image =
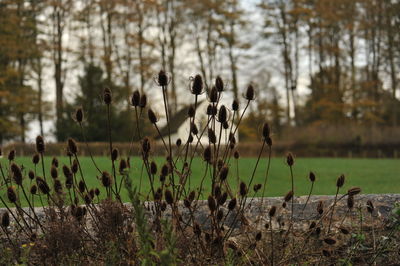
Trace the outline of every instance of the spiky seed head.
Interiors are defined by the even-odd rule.
[[[276,206],[272,206],[269,211],[269,217],[271,218],[275,216],[276,210],[277,209]]]
[[[59,165],[59,162],[57,158],[55,157],[53,157],[52,160],[51,165],[56,167],[57,169]]]
[[[218,115],[218,121],[221,123],[225,123],[227,120],[227,110],[225,106],[223,105],[222,105],[219,110]]]
[[[314,228],[315,228],[316,224],[313,220],[310,224],[309,228],[310,230]]]
[[[220,206],[224,205],[226,201],[228,196],[227,192],[224,192],[218,199],[218,205],[220,205]]]
[[[8,211],[7,211],[3,213],[2,218],[1,224],[3,228],[7,228],[10,224],[10,217]]]
[[[216,209],[216,202],[213,196],[210,195],[208,198],[207,203],[208,201],[208,206],[211,213],[214,213]]]
[[[199,224],[195,222],[194,226],[193,227],[193,232],[196,236],[200,237],[202,232],[202,231]]]
[[[112,101],[112,93],[110,89],[111,88],[105,88],[103,91],[103,101],[106,105],[110,105]]]
[[[182,143],[182,141],[179,137],[176,141],[177,148],[178,147],[180,147]]]
[[[33,180],[35,178],[35,174],[33,170],[31,170],[28,172],[28,176],[30,180]]]
[[[157,80],[158,85],[164,87],[168,85],[168,77],[166,73],[162,70],[160,70],[158,75]]]
[[[140,104],[140,92],[137,90],[135,90],[132,95],[131,100],[131,105],[135,107],[138,107]]]
[[[53,165],[51,168],[50,173],[52,178],[55,179],[58,177],[58,172],[57,168]]]
[[[361,188],[359,187],[353,187],[349,189],[347,194],[350,196],[353,196],[359,194],[361,192]]]
[[[268,123],[264,123],[262,133],[264,140],[268,140],[266,139],[270,137],[270,128]]]
[[[311,182],[315,182],[316,178],[315,174],[311,171],[310,170],[309,177],[309,178]]]
[[[208,128],[208,136],[210,143],[215,144],[217,140],[216,137],[214,130],[212,128]]]
[[[237,203],[237,199],[235,198],[233,198],[233,200],[232,198],[228,204],[228,208],[231,212],[232,211],[236,208]]]
[[[243,182],[241,182],[240,185],[240,194],[242,197],[246,196],[247,192],[247,187],[245,183]]]
[[[9,151],[8,155],[8,159],[9,161],[13,161],[15,158],[16,152],[13,148],[13,150]]]
[[[240,157],[240,155],[238,151],[236,150],[234,153],[234,157],[235,159],[239,159]]]
[[[288,166],[291,166],[289,167],[293,166],[294,162],[294,159],[292,154],[290,153],[288,153],[286,159],[286,163],[287,161]]]
[[[286,208],[287,207],[287,203],[284,201],[282,204],[282,208]]]
[[[82,123],[83,119],[84,119],[84,115],[83,110],[80,106],[79,109],[78,107],[75,113],[75,119],[78,123]]]
[[[224,89],[224,83],[221,77],[219,76],[217,76],[215,82],[215,86],[218,92],[222,92]]]
[[[194,140],[193,136],[191,133],[188,138],[188,143],[192,143]]]
[[[339,176],[337,180],[336,185],[339,189],[340,188],[344,185],[345,181],[345,177],[343,174]]]
[[[34,183],[30,188],[30,192],[32,195],[36,195],[37,191],[37,187]]]
[[[350,210],[351,209],[354,207],[354,197],[352,196],[348,196],[347,199],[347,206]]]
[[[118,149],[117,148],[113,148],[111,153],[111,157],[112,161],[116,161],[118,159],[119,153]]]
[[[54,186],[53,184],[54,189],[57,194],[62,194],[62,184],[60,180],[59,179],[55,179],[54,182]]]
[[[92,200],[95,196],[95,190],[94,189],[90,189],[89,193]]]
[[[192,122],[190,128],[191,128],[191,132],[193,135],[197,135],[198,133],[198,129],[195,123]]]
[[[43,154],[45,151],[45,145],[43,137],[39,135],[39,136],[36,137],[36,150],[39,154]]]
[[[197,95],[198,95],[202,94],[203,90],[203,83],[202,76],[198,74],[193,78],[193,81],[191,89],[192,94]]]
[[[234,111],[238,111],[239,109],[239,103],[235,98],[232,103],[232,110]]]
[[[85,194],[84,199],[85,202],[88,206],[90,204],[92,200],[90,196],[87,194]]]
[[[150,165],[150,170],[152,171],[150,171],[152,175],[156,175],[157,173],[158,168],[157,170],[157,165],[153,160]]]
[[[112,186],[111,185],[111,178],[110,174],[106,171],[105,170],[102,174],[101,179],[102,185],[107,188],[108,187]]]
[[[63,172],[63,173],[65,177],[65,178],[69,179],[67,178],[72,177],[73,174],[72,173],[69,167],[65,165],[64,164],[62,168]]]
[[[50,191],[50,188],[47,183],[44,179],[40,177],[36,177],[36,182],[39,189],[41,193],[46,194],[44,195],[49,195]]]
[[[253,187],[254,192],[256,192],[256,193],[261,189],[262,185],[260,184],[255,184]]]
[[[319,215],[323,215],[322,214],[324,211],[324,206],[322,201],[319,201],[317,207],[317,213],[318,211]]]
[[[285,202],[289,202],[293,197],[294,194],[292,190],[288,192],[287,193],[285,196],[284,199]]]
[[[68,138],[67,143],[67,149],[72,155],[76,155],[78,151],[77,145],[75,140],[71,138]]]
[[[222,192],[220,186],[216,185],[214,189],[214,195],[216,198],[220,197],[220,196]]]
[[[329,245],[333,245],[336,244],[336,240],[332,238],[328,237],[326,238],[324,238],[324,242]]]
[[[71,167],[72,172],[75,174],[78,172],[78,167],[79,169],[78,164],[78,163],[76,159],[74,159],[74,160]]]
[[[343,235],[348,235],[350,232],[347,228],[343,227],[338,228],[340,229],[341,233],[345,234]]]
[[[84,193],[85,189],[85,184],[83,180],[80,180],[78,184],[78,188],[80,193]]]
[[[35,166],[36,165],[39,163],[40,160],[40,157],[38,153],[35,153],[32,158],[32,162]]]
[[[225,122],[223,122],[222,126],[224,127],[222,128],[226,130],[229,129],[229,124],[226,120]]]
[[[224,215],[223,209],[219,209],[216,216],[218,222],[219,222],[223,219]]]
[[[12,175],[13,173],[13,178],[16,184],[20,186],[22,185],[22,180],[23,178],[21,169],[16,163],[12,163],[10,167],[11,169]]]
[[[119,172],[120,174],[124,174],[125,169],[129,168],[128,167],[127,162],[125,159],[121,159],[119,165]]]
[[[196,193],[193,189],[189,194],[188,197],[187,197],[190,202],[193,202],[194,198],[195,200]]]
[[[190,208],[191,207],[191,203],[187,198],[185,199],[184,200],[184,205],[186,208]]]
[[[157,116],[156,115],[152,109],[150,107],[148,110],[148,118],[150,122],[150,123],[155,124],[158,122]]]
[[[148,95],[145,94],[141,95],[139,105],[140,108],[143,109],[147,106],[147,96]]]
[[[214,103],[216,103],[218,100],[218,92],[215,86],[213,86],[209,92],[208,96],[209,102]],[[215,115],[214,110],[212,110],[212,115]]]
[[[251,101],[255,99],[255,94],[254,87],[250,84],[247,88],[246,92],[245,97],[248,101]]]
[[[150,141],[146,136],[142,141],[142,150],[145,155],[149,153],[150,149]]]
[[[172,205],[174,201],[174,200],[172,192],[168,189],[166,189],[164,194],[165,198],[165,201],[168,203],[166,204]]]
[[[165,177],[166,176],[169,174],[170,170],[168,164],[164,164],[161,169],[161,175]]]
[[[219,176],[221,181],[222,181],[226,180],[229,172],[229,167],[225,165],[221,168]]]
[[[372,214],[374,210],[374,206],[371,200],[368,200],[367,203],[367,211]]]
[[[100,190],[97,188],[96,187],[94,191],[96,196],[99,196],[100,194]]]
[[[16,203],[17,201],[17,195],[13,187],[8,187],[7,190],[7,196],[10,202],[12,203]]]
[[[255,240],[258,241],[260,241],[262,237],[262,232],[261,231],[257,232],[257,233],[255,237]]]
[[[212,147],[208,146],[204,149],[203,155],[204,161],[205,161],[209,163],[211,163],[212,157],[212,153],[211,148]]]
[[[266,142],[266,143],[270,148],[272,145],[272,141],[271,137],[269,137],[265,140]]]

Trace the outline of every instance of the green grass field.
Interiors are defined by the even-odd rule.
[[[336,190],[335,184],[338,176],[343,173],[346,177],[345,185],[343,192],[353,186],[358,186],[362,188],[362,193],[400,193],[400,160],[388,159],[350,159],[320,158],[297,158],[294,167],[295,191],[296,195],[307,195],[311,184],[308,179],[308,172],[313,170],[317,177],[314,187],[314,194],[334,194]],[[271,165],[267,186],[267,196],[284,196],[290,189],[290,171],[283,158],[272,158]],[[99,175],[89,157],[82,157],[80,160],[85,178],[88,184],[89,189],[97,187],[101,188],[103,197],[105,194],[101,187],[100,183],[96,176]],[[256,160],[253,158],[241,158],[239,161],[239,175],[241,180],[248,181],[251,176]],[[205,163],[198,157],[193,161],[192,172],[191,187],[198,187],[204,172]],[[140,180],[141,162],[139,158],[136,158],[131,161],[131,176],[134,186],[139,186]],[[263,157],[256,172],[253,184],[264,182],[267,159]],[[111,164],[109,159],[104,157],[96,157],[95,159],[102,170],[107,170],[111,172]],[[228,179],[232,187],[237,187],[236,182],[236,163],[232,160]],[[17,162],[25,167],[23,169],[33,169],[33,165],[30,158],[17,158]],[[150,188],[147,177],[144,173],[140,190],[142,194],[147,194]],[[205,179],[204,194],[208,196],[210,185],[210,179],[209,176]],[[62,172],[61,167],[64,163],[68,163],[68,157],[59,158],[60,164],[59,176],[62,176]],[[48,171],[50,170],[51,158],[46,156],[45,161],[45,165]],[[165,158],[155,158],[160,170]],[[8,161],[4,158],[0,159],[4,169],[8,165]],[[128,200],[126,191],[124,189],[121,196],[124,201]],[[30,179],[26,178],[25,183],[29,189]],[[6,200],[5,189],[2,189],[2,197]],[[41,166],[37,170],[38,175],[42,176]],[[50,179],[50,174],[46,172],[46,176]],[[156,187],[160,184],[157,179]]]

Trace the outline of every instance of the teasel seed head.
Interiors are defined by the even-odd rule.
[[[40,157],[38,153],[35,153],[32,158],[32,162],[35,166],[36,165],[39,163],[40,160]]]
[[[8,187],[7,190],[7,196],[10,202],[12,203],[16,203],[17,201],[17,195],[13,187]]]
[[[208,198],[207,203],[208,201],[208,206],[211,213],[214,213],[216,210],[216,202],[213,196],[210,195]]]
[[[42,154],[45,152],[45,145],[43,137],[39,135],[39,136],[36,137],[36,149],[37,153]]]
[[[261,189],[262,185],[260,184],[255,184],[253,187],[254,192],[256,192],[256,193]]]
[[[315,174],[311,171],[310,170],[309,177],[309,178],[311,182],[315,182],[316,178]]]
[[[197,135],[198,133],[198,129],[195,123],[192,122],[190,128],[191,128],[191,132],[193,135]]]
[[[240,196],[244,197],[245,195],[246,197],[247,191],[247,187],[245,183],[243,182],[241,182],[240,185]]]
[[[224,166],[221,168],[219,176],[221,181],[222,181],[226,180],[229,172],[229,167],[225,165],[226,166]]]
[[[119,153],[119,152],[117,148],[113,148],[111,154],[111,159],[112,161],[116,161],[118,159]]]
[[[150,107],[148,110],[148,118],[150,122],[150,123],[155,124],[159,121],[158,120],[155,113],[154,112]]]
[[[357,187],[353,187],[349,189],[347,194],[350,196],[353,196],[359,194],[361,192],[361,188]]]
[[[288,192],[287,193],[285,196],[284,199],[285,202],[289,202],[292,198],[294,194],[292,190]]]
[[[192,94],[197,95],[198,95],[202,94],[203,90],[203,83],[202,76],[198,74],[193,78],[193,81],[191,89]]]
[[[54,182],[54,186],[53,184],[54,189],[57,194],[62,194],[62,184],[60,180],[59,179],[55,179]]]
[[[188,143],[192,143],[194,139],[192,134],[190,134],[188,138]]]
[[[336,240],[332,238],[328,237],[326,238],[324,238],[324,242],[329,245],[333,245],[336,244]]]
[[[341,233],[345,234],[343,235],[348,235],[350,232],[347,228],[343,227],[338,228],[340,229]]]
[[[141,95],[139,105],[140,108],[143,109],[147,106],[147,98],[146,94],[142,94],[144,95]]]
[[[10,224],[10,217],[8,211],[7,211],[3,213],[2,218],[1,224],[3,228],[7,228]]]
[[[80,124],[81,124],[84,118],[84,115],[83,110],[80,106],[79,109],[78,107],[75,113],[75,120]]]
[[[99,196],[100,194],[100,190],[97,188],[96,187],[94,191],[96,196]]]
[[[323,202],[321,201],[319,201],[317,207],[317,213],[318,211],[319,215],[322,215],[323,211],[324,213],[324,209]]]
[[[282,204],[282,208],[284,208],[284,210],[287,206],[287,204],[285,200]]]
[[[232,211],[236,208],[237,203],[237,199],[236,198],[232,198],[228,204],[228,208],[231,212]]]
[[[219,110],[218,115],[218,121],[223,124],[224,123],[227,121],[227,110],[225,106],[223,105],[222,105]]]
[[[37,191],[37,187],[34,183],[30,188],[30,192],[32,195],[36,195]]]
[[[288,153],[286,159],[287,164],[291,167],[291,165],[292,167],[294,163],[294,159],[292,154],[290,153]]]
[[[78,188],[80,193],[84,193],[85,189],[85,184],[83,180],[80,180],[78,184]]]
[[[272,145],[272,139],[273,138],[269,137],[265,140],[266,142],[266,143],[270,148]]]
[[[313,220],[310,224],[309,228],[310,230],[314,228],[315,228],[316,224]]]
[[[102,185],[107,188],[108,187],[110,187],[112,182],[111,180],[111,176],[110,175],[107,171],[103,171],[101,178]]]
[[[36,177],[36,182],[39,189],[41,193],[46,194],[44,195],[49,195],[50,191],[50,188],[47,183],[44,179],[40,177]]]
[[[196,236],[200,237],[202,232],[201,228],[199,224],[195,222],[193,228],[193,232]]]
[[[274,217],[276,213],[276,208],[277,210],[276,206],[272,206],[269,211],[269,216],[270,218]]]
[[[55,157],[53,157],[52,160],[51,165],[56,167],[57,169],[59,165],[59,162],[57,158]]]
[[[227,192],[225,192],[216,200],[218,201],[218,205],[222,206],[223,205],[224,205],[226,201],[228,196]]]
[[[119,165],[119,172],[121,175],[125,173],[123,172],[128,168],[127,161],[125,159],[121,159]]]
[[[368,200],[367,203],[367,210],[371,215],[374,211],[374,206],[371,200]]]
[[[216,198],[220,197],[222,192],[220,186],[216,185],[214,189],[214,195]]]
[[[112,101],[112,94],[110,88],[105,88],[103,91],[103,101],[106,105],[110,105]]]
[[[268,123],[264,123],[262,133],[264,140],[267,140],[270,136],[270,128]]]
[[[161,169],[161,175],[165,177],[166,176],[170,173],[170,170],[168,164],[164,164]]]
[[[223,209],[219,209],[216,216],[218,222],[219,222],[223,219],[224,215]]]
[[[143,137],[142,144],[142,150],[145,155],[149,155],[148,154],[150,150],[150,141],[146,136],[144,139]]]
[[[212,153],[211,148],[212,147],[208,146],[204,149],[203,155],[204,161],[209,162],[207,163],[211,163],[212,159]]]
[[[246,92],[245,97],[248,101],[251,101],[255,99],[255,94],[254,87],[250,84],[247,88]]]
[[[235,159],[239,159],[240,157],[240,155],[238,151],[236,150],[234,153],[234,157]]]
[[[218,92],[215,86],[213,86],[209,92],[208,98],[209,100],[209,102],[214,103],[216,103],[218,100]],[[215,115],[214,113],[213,115]]]
[[[239,109],[239,104],[237,100],[235,98],[232,103],[232,110],[234,111],[238,111]]]
[[[77,145],[75,140],[71,138],[68,138],[67,143],[67,150],[73,154],[74,155],[76,155],[78,151]]]
[[[85,204],[89,205],[90,204],[92,200],[90,196],[87,194],[85,194],[84,198]]]
[[[342,173],[342,175],[338,177],[336,184],[337,187],[340,188],[344,185],[345,179],[345,177]]]
[[[92,200],[95,196],[95,189],[91,188],[93,189],[90,189],[89,194]]]
[[[13,173],[13,178],[16,184],[20,186],[22,186],[22,180],[23,178],[21,169],[16,163],[12,163],[10,167],[11,169],[12,175]]]
[[[13,161],[14,160],[16,155],[16,151],[14,149],[10,151],[9,151],[8,155],[8,159],[9,161]]]
[[[31,170],[28,172],[28,176],[30,180],[33,180],[35,178],[35,174],[33,170]]]
[[[219,76],[217,76],[215,82],[215,86],[218,92],[222,92],[224,89],[224,83],[221,77]]]
[[[176,146],[179,147],[181,146],[182,142],[182,141],[179,137],[176,141]]]
[[[132,95],[131,100],[131,105],[134,107],[138,107],[140,104],[140,92],[137,90],[135,90]]]
[[[152,175],[156,175],[157,173],[158,168],[157,170],[157,165],[153,160],[150,165],[150,171]]]
[[[184,206],[189,209],[191,207],[191,203],[187,198],[185,199],[184,199],[183,203],[184,201]]]
[[[168,203],[166,204],[172,205],[174,202],[174,200],[172,192],[168,189],[166,189],[164,194],[165,198],[165,201]]]
[[[65,165],[64,164],[62,168],[63,172],[63,173],[66,179],[74,177],[73,176],[73,175],[69,167]]]
[[[222,125],[223,129],[227,130],[228,128],[229,130],[229,124],[226,120]]]
[[[77,173],[79,168],[78,163],[76,159],[74,159],[74,160],[71,167],[72,172],[75,174]]]
[[[214,130],[212,128],[208,128],[208,136],[210,143],[214,144],[218,141],[217,140]]]
[[[188,109],[187,116],[188,114],[188,117],[192,118],[194,117],[196,112],[194,106],[190,105]]]
[[[51,168],[50,173],[52,178],[55,179],[58,177],[58,172],[57,168],[53,165]]]
[[[157,80],[157,84],[162,87],[163,87],[167,86],[169,81],[168,78],[167,74],[162,70],[160,70],[158,74]]]
[[[354,207],[354,197],[352,196],[348,196],[347,199],[347,206],[350,210],[351,209]]]

